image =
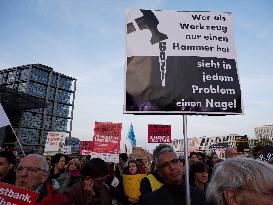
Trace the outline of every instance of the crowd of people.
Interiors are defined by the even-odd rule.
[[[153,152],[153,160],[148,168],[138,160],[132,159],[125,153],[119,154],[119,164],[108,163],[101,159],[97,158],[84,158],[81,156],[68,156],[60,153],[48,158],[38,154],[30,154],[19,158],[9,151],[0,151],[0,181],[38,193],[38,197],[36,201],[36,205],[150,205],[178,205],[186,204],[185,160],[177,156],[172,147],[166,144],[160,144]],[[235,148],[230,147],[225,150],[225,159],[219,159],[217,154],[213,153],[208,157],[203,153],[190,152],[189,161],[190,199],[191,205],[273,205],[273,165],[256,159],[240,155]],[[126,181],[128,177],[132,178],[135,176],[141,176],[137,186],[138,195],[130,195],[126,189]]]

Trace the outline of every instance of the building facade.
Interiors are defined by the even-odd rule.
[[[184,139],[176,139],[172,140],[172,145],[171,145],[176,153],[180,156],[184,156]],[[198,150],[200,142],[200,138],[192,137],[194,138],[190,138],[186,139],[188,140],[188,154],[190,154],[190,152],[196,152],[200,150]]]
[[[250,139],[245,135],[229,134],[231,135],[221,136],[205,136],[197,138],[196,137],[188,139],[188,153],[193,152],[204,152],[208,154],[212,152],[217,152],[221,157],[223,151],[224,153],[224,149],[228,147],[232,147],[236,148],[241,152],[245,152],[250,149],[249,148],[253,147],[256,141],[255,137]],[[182,156],[183,155],[184,149],[184,140],[182,139],[174,139],[172,142],[172,147],[180,156],[182,152]]]
[[[18,124],[15,128],[17,135],[21,142],[26,152],[34,152],[43,153],[44,146],[46,141],[48,131],[57,131],[66,132],[68,137],[71,137],[73,115],[76,86],[76,79],[54,71],[53,68],[40,64],[30,64],[7,69],[5,69],[0,71],[0,85],[40,98],[45,100],[47,105],[46,108],[32,109],[23,111]]]
[[[265,139],[267,139],[273,141],[273,125],[263,125],[262,127],[258,127],[254,128],[255,132],[255,135],[258,140]]]

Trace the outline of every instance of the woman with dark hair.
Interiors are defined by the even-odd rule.
[[[190,159],[192,163],[196,161],[199,161],[199,158],[197,153],[195,152],[191,152],[190,155]]]
[[[118,191],[119,189],[118,200],[119,202],[123,204],[121,205],[128,205],[132,204],[136,205],[139,204],[139,196],[130,196],[126,195],[125,187],[124,185],[127,181],[128,175],[134,175],[141,174],[139,165],[137,161],[135,160],[130,160],[128,163],[128,168],[122,176],[122,179],[119,185]],[[140,186],[140,181],[139,181],[135,183],[139,183],[139,188]],[[139,192],[140,194],[140,189]]]
[[[65,195],[69,198],[71,202],[70,204],[73,205],[111,205],[111,196],[110,187],[106,186],[105,182],[108,176],[108,168],[106,162],[101,159],[97,158],[93,158],[85,164],[81,171],[82,178],[81,181],[75,184],[66,191],[65,190]]]
[[[59,153],[52,156],[51,161],[51,166],[49,179],[52,181],[54,189],[58,190],[59,192],[63,193],[66,188],[68,187],[69,181],[69,175],[65,170],[65,165],[66,165],[68,161],[68,157],[66,155]]]
[[[190,183],[191,186],[196,187],[201,190],[205,192],[206,188],[209,178],[209,174],[208,172],[209,168],[205,163],[196,161],[198,162],[194,162],[190,167],[189,177]]]

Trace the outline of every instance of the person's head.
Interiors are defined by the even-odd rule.
[[[191,152],[190,155],[190,160],[193,161],[199,161],[199,158],[196,152]]]
[[[255,147],[253,149],[252,154],[254,158],[257,158],[265,148],[265,146],[261,144],[259,144],[255,145]]]
[[[211,160],[213,164],[216,164],[217,163],[219,158],[217,154],[214,152],[213,152],[210,157]]]
[[[199,161],[205,162],[206,158],[206,154],[201,152],[198,152],[197,155],[199,159]]]
[[[128,163],[128,171],[130,175],[132,175],[140,173],[140,170],[138,162],[135,160],[130,160]]]
[[[35,190],[40,184],[44,183],[48,179],[49,173],[49,167],[46,158],[40,155],[36,154],[30,154],[21,159],[16,169],[16,180],[15,184],[16,186],[26,188],[30,190]]]
[[[53,169],[61,171],[64,170],[66,164],[68,160],[67,161],[67,156],[63,154],[59,153],[57,155],[56,153],[53,157],[52,155],[51,161],[51,165]]]
[[[162,144],[158,145],[153,152],[153,156],[154,162],[158,170],[159,175],[163,178],[164,181],[170,184],[174,184],[177,185],[182,183],[183,168],[183,164],[177,156],[173,149],[170,145]]]
[[[119,162],[121,166],[124,166],[126,163],[128,159],[128,155],[126,153],[122,153],[120,154],[119,155]]]
[[[236,157],[227,159],[215,165],[215,170],[212,177],[207,189],[207,199],[209,204],[218,205],[272,205],[273,197],[272,190],[273,192],[273,166],[267,163],[256,160],[249,158]]]
[[[232,147],[229,147],[225,149],[225,158],[227,159],[228,158],[232,158],[238,156],[238,153],[236,149]]]
[[[191,164],[190,169],[189,175],[190,183],[193,185],[200,187],[205,186],[208,181],[208,169],[209,169],[207,165],[200,161],[198,161]]]
[[[11,152],[7,151],[1,151],[0,154],[0,181],[5,177],[7,176],[10,171],[11,170],[13,169],[16,163],[16,159],[15,155]]]
[[[71,159],[68,164],[67,170],[70,171],[80,170],[81,168],[81,163],[79,159],[77,158],[73,158],[75,159]]]
[[[103,185],[108,176],[108,167],[105,161],[99,158],[93,158],[85,164],[81,170],[81,174],[84,179],[92,179],[95,183],[95,187],[99,187],[102,183]]]

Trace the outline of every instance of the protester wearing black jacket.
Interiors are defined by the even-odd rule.
[[[161,176],[163,183],[162,187],[156,191],[146,195],[141,199],[141,205],[149,205],[153,204],[160,205],[181,205],[186,204],[186,189],[185,184],[183,178],[183,165],[180,159],[179,159],[171,146],[165,144],[161,144],[154,150],[153,155],[154,161],[157,167],[159,175]],[[203,192],[194,188],[190,187],[190,191],[191,191],[190,195],[191,205],[205,205],[206,203],[205,196]]]
[[[164,184],[161,188],[156,191],[146,195],[142,198],[142,205],[149,205],[153,204],[160,205],[186,205],[186,189],[184,184],[181,184],[177,186],[169,184]],[[206,205],[205,199],[205,195],[199,190],[197,188],[191,187],[190,190],[191,205]]]
[[[3,182],[14,185],[15,183],[15,172],[14,168],[16,164],[16,159],[15,155],[11,152],[7,151],[1,151],[0,154],[0,182]]]

